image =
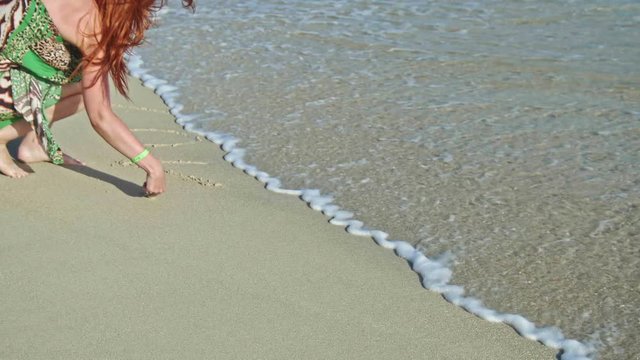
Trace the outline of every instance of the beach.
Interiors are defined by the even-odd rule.
[[[85,167],[61,167],[48,164],[32,164],[33,174],[22,180],[1,177],[4,213],[0,241],[0,301],[0,359],[207,359],[397,359],[554,359],[558,351],[522,337],[507,325],[485,321],[447,302],[439,294],[425,290],[407,262],[368,238],[351,235],[296,197],[269,192],[262,184],[222,159],[225,152],[209,141],[182,130],[156,94],[131,80],[131,103],[117,96],[113,108],[166,165],[168,193],[152,200],[141,195],[144,174],[96,136],[84,114],[59,122],[53,130],[66,152],[87,162]]]

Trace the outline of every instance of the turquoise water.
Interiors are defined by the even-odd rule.
[[[152,73],[178,86],[186,112],[201,114],[200,125],[241,138],[248,162],[280,178],[287,188],[319,188],[369,226],[390,232],[392,238],[411,242],[429,255],[449,257],[455,282],[494,309],[521,314],[540,325],[557,325],[569,337],[597,345],[601,359],[640,359],[640,178],[640,1],[361,1],[268,1],[200,1],[195,15],[175,9],[163,13],[156,28],[149,33],[149,45],[138,52]]]

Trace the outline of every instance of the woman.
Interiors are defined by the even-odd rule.
[[[104,140],[148,173],[143,189],[149,197],[157,195],[165,191],[164,171],[161,164],[141,143],[111,108],[108,80],[110,75],[118,91],[126,97],[127,81],[124,54],[143,40],[144,32],[151,24],[151,16],[164,4],[164,0],[157,4],[152,0],[0,0],[0,172],[16,179],[28,174],[15,164],[5,147],[8,141],[24,136],[18,150],[18,159],[27,163],[47,160],[56,163],[81,164],[76,160],[63,154],[50,129],[51,123],[73,114],[84,106],[93,127]],[[194,8],[193,0],[183,0],[183,6]]]

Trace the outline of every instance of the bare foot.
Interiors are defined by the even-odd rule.
[[[84,166],[87,165],[83,162],[68,155],[63,153],[64,164],[63,165],[80,166]]]
[[[8,151],[5,144],[0,144],[0,172],[11,178],[21,178],[27,176],[29,173],[17,166]]]
[[[46,153],[43,148],[39,143],[31,141],[25,138],[21,143],[18,149],[18,159],[25,163],[32,163],[50,161],[49,157]],[[80,166],[84,166],[85,163],[63,153],[64,165]]]

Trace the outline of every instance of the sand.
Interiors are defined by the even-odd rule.
[[[402,259],[367,238],[350,235],[295,197],[275,194],[222,159],[224,153],[214,144],[182,130],[156,95],[132,80],[132,103],[116,97],[113,108],[167,166],[168,192],[155,200],[142,197],[143,173],[95,135],[84,113],[56,124],[54,130],[65,151],[87,163],[85,168],[60,167],[49,164],[32,164],[34,174],[19,180],[0,177],[3,192],[0,249],[0,359],[401,359],[555,359],[557,351],[519,336],[510,326],[486,322],[445,301],[440,295],[423,289],[417,276]]]

